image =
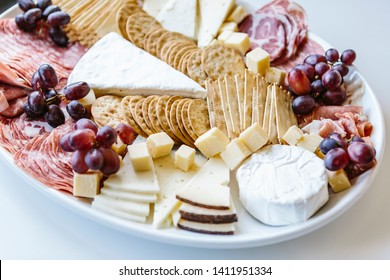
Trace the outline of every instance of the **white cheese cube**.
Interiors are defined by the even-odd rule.
[[[296,145],[310,151],[314,153],[318,149],[320,144],[323,139],[322,137],[317,134],[304,134],[298,141]]]
[[[95,197],[99,193],[100,185],[100,180],[102,176],[100,172],[90,172],[83,174],[81,174],[74,172],[73,183],[73,195],[78,197],[91,198]]]
[[[156,158],[168,155],[171,151],[173,147],[174,143],[174,141],[170,138],[168,134],[164,132],[160,132],[160,133],[153,134],[148,137],[146,141],[147,146],[150,154],[152,158]]]
[[[255,73],[259,73],[263,76],[265,76],[266,71],[270,66],[270,54],[261,48],[259,47],[251,51],[246,54],[246,63],[247,67],[251,72]]]
[[[293,146],[297,144],[298,140],[302,138],[303,136],[303,131],[296,126],[295,125],[290,127],[282,138],[288,144]]]
[[[141,143],[140,143],[129,145],[128,148],[129,156],[133,166],[134,170],[138,172],[151,170],[152,168],[153,163],[151,155],[149,153],[147,146],[145,142]]]
[[[195,145],[202,153],[205,157],[210,158],[214,156],[219,154],[224,151],[226,147],[229,143],[229,139],[222,131],[215,127],[214,127],[202,135],[195,141]]]
[[[268,143],[269,139],[269,137],[267,133],[259,124],[260,123],[254,123],[240,134],[239,138],[247,145],[252,152],[255,152],[262,147]]]
[[[238,24],[243,21],[243,20],[248,14],[242,6],[238,5],[234,10],[229,16],[227,19],[228,21],[232,21]]]
[[[176,151],[175,156],[175,167],[180,169],[186,172],[191,168],[194,163],[195,157],[195,149],[192,148],[186,145],[181,145],[179,149]]]
[[[228,38],[233,34],[233,31],[227,30],[224,31],[219,35],[217,39],[219,43],[223,45]]]
[[[252,153],[248,146],[239,138],[235,138],[228,144],[224,152],[221,153],[221,157],[225,162],[228,166],[230,170],[234,170],[235,169]]]
[[[265,74],[265,80],[270,83],[283,84],[284,81],[286,76],[286,72],[278,68],[274,67],[268,67]]]
[[[224,41],[225,46],[238,50],[243,57],[247,52],[250,49],[251,45],[249,37],[247,33],[238,32],[234,32]]]
[[[343,170],[345,169],[341,169],[336,171],[331,171],[327,170],[328,177],[328,181],[330,185],[334,192],[340,192],[347,189],[351,187],[351,184],[345,171]]]
[[[237,32],[238,30],[238,26],[236,22],[224,22],[221,26],[218,32],[220,34],[224,31],[228,31]]]

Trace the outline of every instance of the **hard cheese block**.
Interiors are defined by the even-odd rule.
[[[207,95],[205,89],[188,77],[152,55],[135,46],[116,33],[109,33],[97,42],[80,60],[76,65],[68,79],[68,84],[81,81],[87,82],[97,95],[109,93],[121,96],[132,95],[178,95],[195,98],[203,98]]]
[[[241,203],[249,213],[260,221],[268,225],[279,226],[293,224],[305,221],[315,213],[327,202],[329,197],[328,190],[328,182],[325,168],[322,160],[312,153],[300,147],[284,145],[272,145],[263,148],[253,155],[238,169],[236,174],[239,187],[239,194]]]

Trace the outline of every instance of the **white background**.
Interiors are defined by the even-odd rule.
[[[223,250],[198,249],[169,245],[138,238],[115,231],[80,216],[38,192],[22,179],[18,178],[14,171],[0,160],[0,259],[390,259],[390,192],[388,168],[390,164],[390,152],[386,151],[381,169],[371,187],[359,201],[343,215],[327,225],[314,232],[299,238],[274,245],[247,249]],[[390,53],[389,49],[390,39],[390,18],[388,14],[390,3],[384,0],[327,1],[297,0],[308,13],[310,30],[324,39],[341,51],[348,48],[354,48],[359,56],[355,63],[378,97],[384,112],[387,130],[389,130],[390,106]]]

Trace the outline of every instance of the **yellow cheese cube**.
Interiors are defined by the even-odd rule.
[[[117,137],[117,139],[116,143],[113,144],[111,148],[119,155],[123,155],[126,149],[127,145],[122,142],[120,138],[121,137]]]
[[[249,37],[247,33],[238,32],[234,32],[224,41],[225,46],[238,50],[240,54],[244,56],[250,48],[251,45]]]
[[[221,153],[221,157],[229,168],[230,170],[234,170],[235,169],[252,153],[250,149],[244,142],[244,141],[239,138],[235,138],[228,144],[225,150]]]
[[[214,156],[219,154],[224,151],[226,147],[229,143],[229,139],[222,131],[215,127],[214,127],[202,135],[195,141],[195,145],[205,157],[210,158]]]
[[[173,147],[174,143],[174,141],[170,138],[168,134],[164,132],[160,132],[160,133],[153,134],[148,137],[146,141],[147,146],[150,154],[152,158],[156,158],[168,155],[171,151]]]
[[[195,157],[195,149],[192,148],[186,145],[181,145],[179,149],[175,152],[175,167],[176,167],[186,172],[191,168],[194,163]]]
[[[300,130],[296,125],[290,127],[282,138],[285,142],[292,146],[296,145],[299,139],[301,139],[302,136],[303,138],[303,133],[301,129]]]
[[[286,72],[278,68],[274,67],[269,67],[266,71],[265,76],[265,80],[270,83],[283,84],[284,81],[286,76]]]
[[[93,90],[94,89],[90,89],[89,93],[84,97],[83,98],[78,100],[87,110],[91,110],[90,109],[92,105],[96,99],[96,96]]]
[[[255,49],[246,54],[246,63],[247,67],[251,72],[255,73],[259,73],[263,76],[265,76],[266,72],[266,71],[270,66],[270,54],[261,48],[259,47]]]
[[[233,31],[227,30],[224,31],[219,35],[217,39],[218,39],[218,43],[222,44],[223,45],[224,45],[226,40],[233,34]]]
[[[297,141],[296,145],[310,151],[314,153],[318,149],[320,144],[323,139],[322,137],[317,134],[305,134]]]
[[[74,196],[87,198],[92,198],[98,194],[99,194],[100,186],[100,181],[103,175],[99,172],[90,172],[83,174],[81,174],[74,172],[73,183],[73,194]]]
[[[220,34],[224,31],[228,31],[237,32],[238,30],[238,26],[236,22],[224,22],[221,26],[218,32],[218,34]]]
[[[242,132],[239,137],[249,148],[252,152],[255,152],[266,144],[268,143],[269,137],[265,130],[257,123],[254,123],[249,127]]]
[[[345,171],[343,170],[345,169],[341,169],[336,171],[331,171],[327,170],[328,180],[329,183],[334,192],[340,192],[347,189],[351,187],[351,184]]]
[[[130,145],[128,146],[128,150],[129,156],[133,166],[134,170],[138,172],[141,171],[147,171],[152,169],[153,160],[149,153],[147,146],[145,142],[141,143],[139,143]]]
[[[242,6],[238,5],[229,16],[227,19],[228,21],[232,21],[238,24],[245,18],[248,14]]]

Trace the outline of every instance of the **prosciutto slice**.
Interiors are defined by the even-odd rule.
[[[27,173],[44,184],[55,189],[66,191],[72,193],[73,187],[73,173],[71,165],[72,153],[64,152],[60,146],[60,139],[67,133],[74,130],[74,121],[70,119],[66,123],[54,129],[52,132],[39,135],[30,140],[27,145],[20,149],[14,156],[14,163]]]

